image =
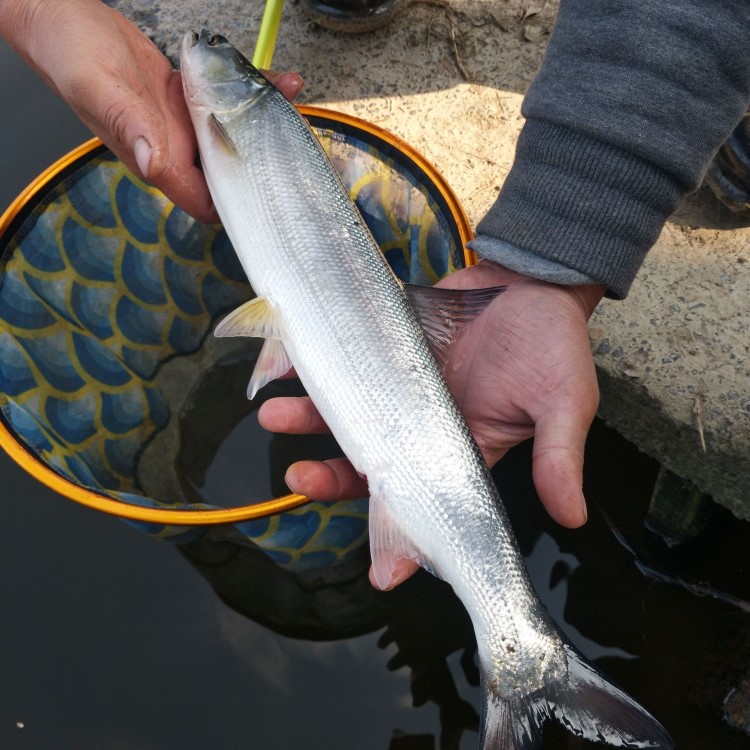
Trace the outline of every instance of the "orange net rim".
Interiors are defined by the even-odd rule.
[[[203,526],[238,523],[265,517],[297,508],[311,501],[305,495],[290,494],[255,503],[228,508],[203,509],[199,508],[165,508],[136,505],[110,497],[82,486],[64,477],[45,464],[14,436],[4,421],[0,420],[0,447],[24,470],[43,484],[64,497],[79,504],[119,518],[152,524],[175,526]],[[476,264],[476,256],[465,245],[473,237],[468,218],[452,190],[432,164],[400,138],[373,124],[354,116],[321,107],[302,105],[297,108],[305,117],[315,117],[349,125],[384,141],[404,154],[428,176],[445,201],[456,224],[463,248],[466,266]],[[35,196],[39,193],[63,171],[104,144],[99,138],[92,138],[69,152],[45,170],[23,190],[0,217],[0,239],[4,236],[13,221]]]

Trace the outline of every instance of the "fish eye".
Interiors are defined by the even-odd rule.
[[[227,39],[221,35],[217,34],[212,34],[207,41],[208,46],[214,47],[220,45],[224,43],[228,43]]]

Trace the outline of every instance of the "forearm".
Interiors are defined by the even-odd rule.
[[[745,111],[750,93],[750,60],[745,53],[750,37],[750,5],[744,0],[686,0],[676,3],[563,0],[545,61],[524,102],[523,113],[528,118],[519,140],[515,164],[495,205],[479,225],[476,249],[481,255],[516,268],[510,246],[549,265],[606,284],[612,296],[625,296],[640,264],[683,194],[698,185],[713,155]]]
[[[29,37],[33,19],[37,7],[42,0],[4,0],[0,5],[0,37],[6,40],[18,53],[23,55]]]
[[[119,33],[116,14],[108,8],[99,0],[0,0],[0,34],[28,65],[58,94],[68,101],[78,95],[75,85],[69,85],[72,71],[85,68],[88,51],[105,47],[110,41],[110,35]],[[86,46],[86,52],[79,50],[81,46]],[[92,71],[84,77],[94,77]]]

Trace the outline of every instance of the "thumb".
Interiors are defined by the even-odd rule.
[[[76,86],[75,91],[68,91],[69,85],[61,85],[56,88],[85,125],[96,135],[134,172],[145,179],[162,171],[166,165],[168,157],[166,130],[164,121],[144,97],[123,83],[113,75],[101,72],[87,78],[88,86]]]
[[[131,90],[121,88],[113,97],[114,85],[99,93],[92,92],[89,107],[81,108],[79,116],[133,172],[146,180],[160,174],[167,165],[169,154],[165,122],[148,102]]]
[[[536,423],[533,454],[532,476],[540,500],[551,517],[565,527],[577,528],[587,521],[587,509],[582,489],[584,450],[587,433],[593,419],[573,408],[544,414]]]
[[[178,72],[170,71],[167,76],[163,93],[163,101],[157,102],[151,94],[119,86],[115,96],[111,85],[89,100],[94,108],[78,112],[79,116],[131,171],[162,191],[168,198],[197,219],[204,222],[216,222],[218,218],[202,171],[198,165],[197,143],[182,92],[181,80]]]

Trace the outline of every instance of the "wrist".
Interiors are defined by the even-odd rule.
[[[587,320],[591,317],[595,309],[604,296],[607,290],[606,286],[601,284],[584,284],[569,287],[570,292],[577,298]]]
[[[495,203],[477,226],[477,238],[484,246],[491,239],[505,246],[496,256],[488,254],[494,248],[474,247],[478,254],[510,265],[549,281],[575,285],[593,282],[608,284],[608,295],[624,299],[647,252],[655,242],[667,218],[674,210],[685,188],[674,175],[629,150],[566,126],[532,118],[527,120],[519,137],[514,164]],[[583,274],[588,278],[555,277],[546,274],[539,260]],[[521,259],[534,259],[529,269],[517,265],[509,248],[515,248]]]
[[[527,284],[531,283],[558,293],[565,293],[575,300],[588,320],[606,292],[606,285],[594,283],[564,285],[535,278],[507,268],[493,261],[482,259],[475,267],[481,274],[481,282],[489,281],[491,285],[510,285],[522,283]]]

